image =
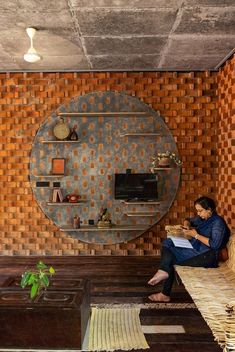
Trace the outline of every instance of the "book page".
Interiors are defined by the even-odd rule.
[[[169,235],[167,237],[172,239],[173,242],[176,247],[189,248],[193,249],[193,247],[191,243],[190,243],[188,239],[183,238]]]

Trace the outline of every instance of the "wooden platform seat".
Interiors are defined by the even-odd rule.
[[[191,296],[206,322],[212,331],[215,339],[223,349],[223,351],[230,352],[235,351],[235,234],[233,233],[228,244],[228,251],[229,259],[218,267],[212,269],[176,266],[176,270],[180,277],[185,287]]]
[[[89,281],[72,277],[65,278],[58,276],[52,280],[49,288],[45,291],[41,292],[39,296],[32,302],[29,297],[29,291],[21,289],[19,285],[20,277],[8,277],[1,283],[0,292],[0,348],[30,349],[81,349],[90,313],[90,296]]]

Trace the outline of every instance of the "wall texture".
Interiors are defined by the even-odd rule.
[[[193,215],[193,199],[203,194],[216,197],[216,181],[218,187],[219,175],[215,172],[217,163],[217,122],[219,121],[217,107],[218,102],[217,93],[217,73],[202,72],[192,73],[168,73],[141,72],[137,73],[12,73],[0,74],[0,189],[0,230],[1,236],[0,255],[74,255],[78,254],[87,255],[150,255],[159,253],[161,237],[165,237],[164,226],[169,223],[174,224],[179,223],[185,216]],[[175,202],[169,212],[153,230],[130,242],[113,245],[100,245],[83,243],[60,232],[42,212],[34,199],[28,178],[30,154],[32,143],[37,130],[44,120],[63,104],[68,104],[72,98],[94,91],[105,91],[108,90],[118,91],[137,97],[160,113],[174,136],[183,163],[182,170],[181,182]],[[220,73],[219,85],[229,70],[227,65]],[[218,198],[227,202],[228,196],[219,194]],[[226,189],[229,194],[231,182],[226,178],[227,185]],[[230,81],[226,79],[227,88],[222,88],[230,91]],[[232,108],[231,103],[227,102],[227,112]],[[231,211],[228,210],[227,219],[231,220]],[[221,121],[220,129],[224,128]],[[223,189],[218,190],[223,193]]]
[[[234,229],[235,225],[235,152],[235,56],[233,56],[220,71],[218,75],[218,109],[219,113],[218,130],[218,166],[217,170],[218,178],[217,182],[219,211],[224,214],[226,220]]]

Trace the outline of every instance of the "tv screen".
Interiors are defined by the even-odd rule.
[[[157,182],[156,175],[149,173],[125,173],[121,174],[115,174],[115,199],[130,200],[155,200],[158,198],[157,187]]]

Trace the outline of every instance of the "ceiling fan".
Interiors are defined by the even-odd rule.
[[[24,60],[31,63],[34,63],[39,61],[42,60],[42,56],[39,54],[37,52],[33,46],[33,38],[36,32],[36,29],[31,27],[30,27],[26,29],[26,31],[30,39],[30,47],[27,52],[28,53],[24,54]]]

